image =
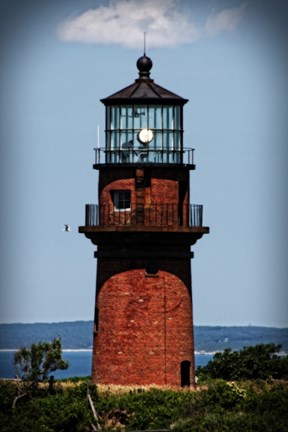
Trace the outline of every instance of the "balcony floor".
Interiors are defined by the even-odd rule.
[[[111,232],[113,233],[117,232],[130,233],[136,232],[139,233],[143,232],[150,233],[164,233],[193,234],[204,234],[209,233],[209,227],[197,226],[187,226],[163,225],[155,226],[139,224],[128,225],[114,224],[116,225],[112,225],[80,226],[79,229],[79,233],[87,234],[90,233],[107,233]]]
[[[164,253],[170,256],[178,256],[182,255],[182,248],[186,257],[190,250],[190,246],[194,245],[203,235],[209,233],[209,227],[166,226],[120,225],[108,225],[104,226],[83,226],[79,227],[79,232],[85,235],[93,244],[110,251],[109,253],[117,255],[118,251],[124,248],[130,254],[133,249],[142,250],[144,255],[156,251],[158,255]]]

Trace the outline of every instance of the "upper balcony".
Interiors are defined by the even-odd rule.
[[[209,233],[209,227],[203,226],[203,205],[188,204],[180,207],[178,204],[151,204],[148,206],[139,206],[119,211],[112,205],[86,204],[85,226],[80,226],[79,231],[92,241],[93,244],[103,247],[108,248],[110,257],[119,254],[119,246],[123,255],[144,254],[149,250],[149,255],[157,254],[157,248],[162,250],[162,255],[185,256],[190,257],[190,246],[194,244],[205,234]]]
[[[126,147],[124,144],[121,149],[108,149],[100,147],[94,148],[95,154],[95,162],[93,166],[96,170],[97,169],[104,165],[116,164],[119,165],[127,165],[152,164],[171,165],[179,164],[188,166],[191,169],[195,169],[194,158],[195,149],[191,148],[184,148],[180,150],[157,148],[150,149],[150,148],[138,146],[136,149],[127,142]]]

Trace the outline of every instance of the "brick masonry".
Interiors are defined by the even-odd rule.
[[[134,168],[121,166],[112,170],[104,169],[99,171],[99,205],[108,210],[100,220],[100,225],[124,225],[130,223],[135,215],[118,212],[116,218],[113,200],[113,190],[131,190],[131,208],[135,209],[137,228],[132,236],[125,238],[123,230],[123,244],[115,236],[109,237],[109,242],[98,243],[98,250],[92,379],[94,383],[132,385],[146,385],[151,384],[180,386],[183,381],[183,368],[181,373],[181,363],[185,361],[186,367],[185,380],[194,385],[194,350],[191,281],[190,245],[186,243],[181,250],[180,242],[176,245],[169,232],[165,233],[165,243],[156,243],[153,235],[147,237],[147,241],[139,240],[141,225],[147,222],[144,215],[147,208],[153,209],[149,215],[149,222],[163,227],[163,217],[158,214],[159,208],[165,208],[165,221],[170,225],[175,224],[176,233],[179,225],[179,213],[185,226],[185,207],[188,203],[189,189],[189,170],[170,167],[162,168],[156,167]]]
[[[97,317],[95,324],[93,360],[93,381],[102,384],[143,385],[152,384],[181,386],[181,361],[189,361],[191,365],[190,370],[191,384],[194,380],[194,366],[192,316],[192,308],[190,292],[180,278],[166,271],[159,270],[156,275],[147,275],[146,269],[135,269],[116,274],[108,279],[100,289],[97,296]]]
[[[171,169],[162,171],[150,169],[149,171],[145,170],[144,175],[145,201],[145,205],[156,204],[171,204],[188,203],[188,191],[189,177],[186,172],[182,173]],[[111,191],[116,190],[131,190],[131,202],[132,206],[136,204],[136,186],[135,178],[137,179],[137,172],[131,172],[131,170],[118,170],[116,168],[113,174],[109,172],[101,173],[99,181],[99,203],[103,205],[108,204],[113,205]]]

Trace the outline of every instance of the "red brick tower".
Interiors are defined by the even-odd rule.
[[[99,173],[98,205],[86,205],[86,224],[78,229],[99,248],[95,254],[97,260],[96,300],[94,326],[93,365],[92,380],[96,383],[130,385],[144,385],[148,384],[185,386],[194,384],[194,349],[191,281],[191,259],[193,255],[189,248],[210,229],[202,226],[202,206],[189,204],[189,171],[194,170],[193,149],[183,148],[183,107],[187,100],[157,85],[149,76],[153,61],[144,54],[137,62],[139,77],[133,84],[102,100],[106,108],[106,133],[105,148],[96,148],[96,160],[93,166]]]

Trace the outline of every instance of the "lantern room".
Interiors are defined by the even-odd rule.
[[[188,100],[177,95],[156,84],[150,77],[150,71],[152,67],[152,60],[144,54],[137,62],[139,77],[133,84],[100,101],[106,106],[106,116],[104,160],[106,164],[180,164],[187,163],[193,166],[193,149],[184,149],[183,144],[183,106]],[[96,165],[102,161],[102,149],[98,148],[96,152]]]

